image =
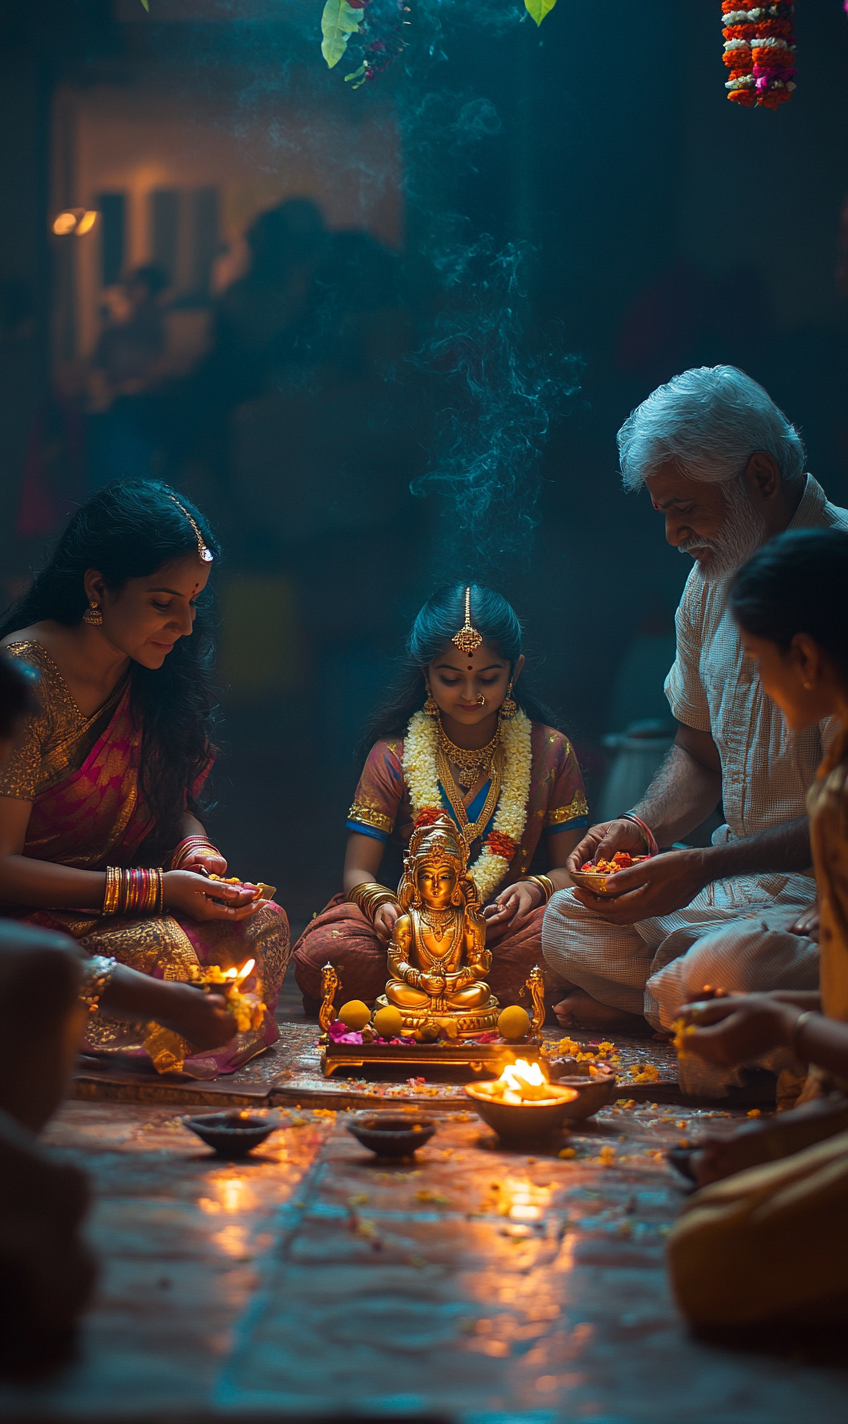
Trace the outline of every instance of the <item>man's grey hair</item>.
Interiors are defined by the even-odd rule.
[[[800,435],[760,384],[732,365],[690,369],[658,388],[634,410],[617,434],[623,484],[627,490],[639,490],[660,465],[673,461],[688,478],[712,482],[728,482],[743,475],[749,457],[758,450],[768,452],[775,459],[784,481],[794,485],[804,477],[806,456]]]

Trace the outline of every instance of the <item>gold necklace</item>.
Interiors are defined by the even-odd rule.
[[[502,748],[496,748],[491,768],[491,785],[481,812],[473,823],[469,821],[465,804],[458,791],[445,754],[438,747],[436,755],[437,770],[441,784],[446,794],[466,842],[470,846],[483,832],[495,810],[499,800],[502,780],[503,754]]]
[[[447,735],[439,718],[438,729],[439,747],[448,762],[458,769],[460,774],[457,780],[464,790],[468,790],[484,777],[491,765],[500,742],[500,724],[496,729],[494,736],[488,744],[478,749],[467,749],[458,747]]]
[[[431,932],[435,934],[437,938],[442,938],[446,929],[454,918],[455,912],[452,908],[442,910],[434,909],[422,905],[419,910],[420,916]]]

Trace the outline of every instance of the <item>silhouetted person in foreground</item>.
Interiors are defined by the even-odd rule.
[[[81,998],[82,966],[72,941],[50,931],[0,921],[0,1044],[4,1045],[0,1079],[0,1374],[21,1377],[45,1370],[66,1358],[73,1343],[75,1321],[89,1301],[96,1274],[95,1262],[79,1231],[90,1201],[87,1179],[76,1167],[53,1160],[39,1145],[36,1138],[64,1097],[81,1037],[85,1008]],[[8,759],[19,724],[32,708],[32,693],[23,675],[4,658],[0,658],[0,764]]]

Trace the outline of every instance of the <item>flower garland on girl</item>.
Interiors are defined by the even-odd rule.
[[[531,747],[531,722],[520,708],[514,718],[502,720],[501,739],[504,751],[504,764],[500,794],[492,830],[485,840],[479,857],[469,870],[482,903],[488,901],[505,877],[520,843],[525,828],[531,783],[532,754]],[[438,721],[419,710],[410,720],[404,741],[403,770],[410,797],[416,827],[431,822],[444,813],[437,767]]]
[[[723,0],[724,63],[731,72],[725,86],[730,100],[747,107],[760,106],[775,109],[790,99],[795,87],[795,37],[792,32],[794,4],[783,2],[762,5],[758,0]]]

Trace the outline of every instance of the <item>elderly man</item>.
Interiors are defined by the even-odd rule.
[[[763,388],[733,366],[689,370],[655,391],[624,423],[618,438],[625,489],[648,488],[654,509],[663,513],[667,541],[695,559],[677,613],[677,652],[664,689],[679,726],[674,746],[639,804],[613,821],[592,827],[568,861],[569,869],[622,849],[638,855],[683,839],[722,802],[726,824],[715,833],[711,847],[673,850],[651,862],[619,873],[612,901],[573,888],[553,895],[544,921],[543,944],[549,975],[566,993],[554,1009],[561,1024],[617,1029],[672,1026],[678,1006],[698,996],[707,984],[737,992],[816,989],[819,957],[812,931],[815,894],[804,800],[832,729],[825,723],[806,733],[787,732],[780,712],[762,690],[756,668],[746,657],[725,605],[729,579],[758,546],[785,529],[837,525],[848,529],[848,512],[830,504],[818,483],[804,471],[805,453],[800,437]],[[723,1076],[688,1058],[680,1063],[687,1090],[722,1093],[743,1080],[736,1069]]]

